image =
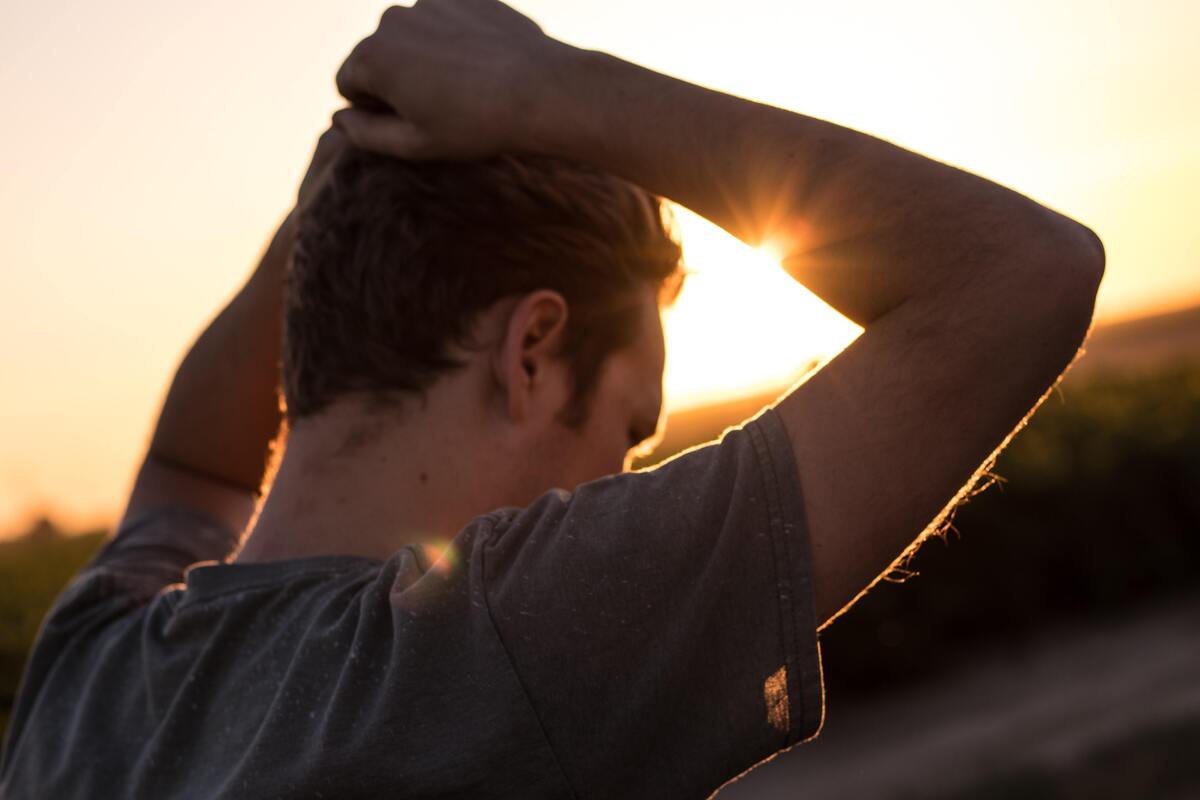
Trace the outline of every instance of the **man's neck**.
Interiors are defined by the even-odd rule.
[[[481,447],[481,432],[474,430],[465,418],[434,402],[394,420],[379,418],[370,426],[357,408],[345,405],[322,413],[320,421],[293,429],[274,481],[238,560],[243,562],[342,554],[385,559],[404,545],[449,540],[476,515],[506,504],[508,493],[496,483],[507,457],[501,448]]]

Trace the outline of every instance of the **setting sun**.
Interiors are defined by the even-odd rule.
[[[668,353],[665,380],[667,410],[676,410],[753,391],[780,387],[797,379],[814,365],[835,355],[856,337],[861,329],[817,298],[785,272],[776,257],[764,249],[753,249],[692,212],[677,206],[675,211],[682,236],[688,276],[677,304],[663,314]]]

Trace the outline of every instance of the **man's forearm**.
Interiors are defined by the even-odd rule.
[[[303,212],[319,192],[344,145],[344,138],[333,129],[323,132],[297,193],[297,203],[281,224],[249,280],[195,342],[178,369],[168,393],[149,448],[148,457],[232,486],[258,492],[269,460],[269,445],[278,433],[281,417],[279,394],[283,294],[292,243]]]
[[[337,88],[353,105],[335,114],[335,122],[361,147],[406,158],[473,158],[511,151],[544,153],[587,163],[622,177],[695,210],[751,244],[771,243],[791,274],[852,320],[867,325],[911,300],[925,298],[931,311],[968,299],[956,290],[969,284],[973,300],[985,295],[998,276],[1018,278],[1020,286],[1039,285],[1052,269],[1067,274],[1059,286],[1087,286],[1104,263],[1100,240],[1083,226],[995,183],[841,126],[698,87],[598,52],[579,49],[545,36],[534,23],[503,4],[482,0],[476,3],[427,3],[409,8],[393,6],[384,13],[377,31],[358,45],[338,71]]]
[[[278,393],[283,284],[292,231],[290,217],[267,247],[257,268],[240,291],[198,338],[178,368],[164,404],[149,449],[150,457],[231,485],[258,492],[266,468],[269,444],[279,431],[280,417]]]
[[[564,46],[559,49],[561,66],[543,96],[526,134],[532,149],[590,163],[690,207],[750,244],[767,244],[780,255],[788,272],[852,320],[866,325],[907,300],[968,278],[969,271],[991,261],[1012,269],[1027,263],[1044,268],[1061,250],[1064,270],[1089,251],[1101,257],[1099,240],[1087,229],[1002,186],[859,132],[824,121],[723,94],[667,77],[608,55]],[[1037,254],[1038,258],[1012,258],[1013,254]]]

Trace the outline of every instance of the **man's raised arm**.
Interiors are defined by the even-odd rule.
[[[173,506],[202,511],[224,522],[234,533],[240,533],[253,512],[267,464],[268,446],[279,430],[280,418],[278,389],[281,342],[283,286],[291,246],[300,212],[318,191],[345,139],[333,128],[322,136],[298,194],[296,207],[281,224],[247,283],[199,336],[176,371],[144,461],[136,477],[123,520],[152,507]]]
[[[857,131],[675,80],[604,54],[576,49],[544,36],[534,23],[494,0],[423,0],[416,7],[388,9],[376,33],[358,45],[338,74],[339,89],[354,105],[334,118],[358,146],[409,158],[468,158],[504,151],[534,151],[587,162],[686,205],[752,245],[766,244],[781,257],[786,271],[866,330],[859,340],[778,404],[798,462],[810,531],[818,618],[829,621],[927,531],[934,530],[1069,364],[1087,332],[1104,263],[1103,246],[1091,230],[1009,189]]]

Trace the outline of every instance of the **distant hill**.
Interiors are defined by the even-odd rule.
[[[1116,374],[1146,374],[1166,367],[1200,363],[1200,305],[1189,308],[1098,326],[1088,339],[1085,353],[1072,368],[1065,381],[1069,385],[1089,381],[1098,376]],[[776,400],[791,384],[786,384],[740,398],[676,412],[670,415],[663,440],[654,452],[635,461],[635,468],[650,466],[698,443],[714,440],[727,428],[739,424]]]
[[[1200,305],[1189,308],[1146,316],[1098,327],[1093,332],[1086,346],[1086,353],[1072,371],[1070,378],[1076,380],[1104,373],[1146,373],[1168,366],[1200,362]]]

